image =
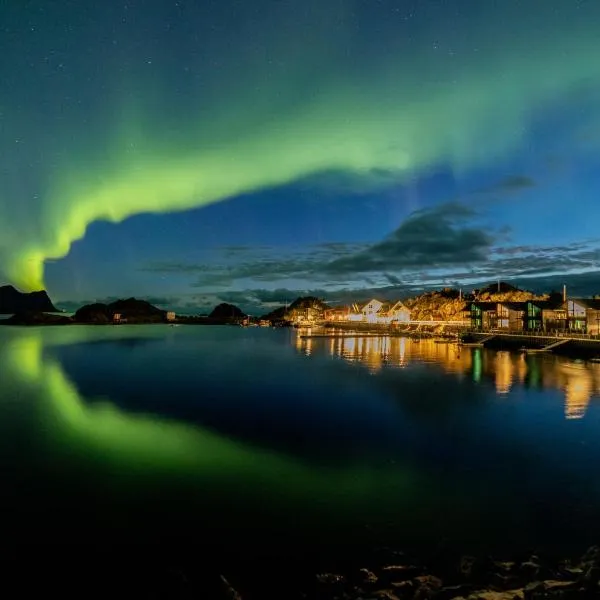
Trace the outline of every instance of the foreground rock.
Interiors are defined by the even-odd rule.
[[[320,573],[315,578],[316,595],[306,592],[305,598],[358,600],[562,600],[600,598],[600,548],[593,546],[577,561],[552,561],[536,555],[520,561],[495,561],[490,558],[458,557],[445,564],[436,563],[436,567],[414,561],[404,564],[385,565],[360,569],[352,573]]]

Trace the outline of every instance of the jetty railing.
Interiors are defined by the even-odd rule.
[[[561,339],[565,338],[597,341],[600,340],[600,335],[596,334],[580,333],[561,330],[545,331],[489,329],[469,329],[464,333],[482,335],[487,335],[491,334],[518,337],[526,337],[552,339]]]

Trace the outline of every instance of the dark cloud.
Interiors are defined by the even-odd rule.
[[[530,177],[523,175],[512,175],[487,188],[480,189],[478,193],[491,194],[509,194],[514,193],[537,186],[536,182]]]
[[[333,306],[341,304],[362,303],[374,297],[384,300],[393,300],[404,299],[431,290],[447,286],[462,288],[466,291],[484,287],[497,280],[490,277],[480,276],[469,271],[446,276],[436,283],[428,283],[422,280],[405,281],[398,285],[388,285],[330,290],[319,288],[301,290],[282,288],[273,290],[259,289],[226,292],[218,295],[219,301],[232,302],[251,314],[261,314],[290,302],[300,296],[310,295],[322,298]],[[504,280],[523,289],[531,290],[537,293],[547,293],[554,290],[561,290],[563,285],[567,285],[569,296],[592,296],[600,293],[600,269],[589,273],[537,276],[500,277]],[[465,278],[470,278],[469,284],[465,284]]]
[[[158,273],[198,274],[198,279],[191,287],[207,287],[230,286],[235,280],[248,279],[264,282],[271,282],[288,278],[300,278],[318,275],[324,265],[339,257],[358,252],[369,246],[363,244],[334,242],[299,248],[289,247],[284,249],[286,254],[275,248],[242,246],[221,248],[225,253],[224,262],[220,264],[169,262],[157,262],[144,266],[139,270]],[[234,261],[228,264],[226,260],[234,258]]]
[[[494,241],[493,237],[482,229],[468,224],[476,215],[472,209],[457,203],[448,203],[433,209],[417,211],[408,217],[389,237],[365,250],[350,256],[340,258],[324,266],[322,271],[335,274],[348,273],[385,272],[413,268],[426,268],[478,263],[486,260],[487,255]]]
[[[568,294],[572,297],[574,296],[589,297],[600,294],[600,270],[596,270],[583,273],[561,274],[542,277],[515,278],[514,282],[518,285],[531,289],[539,293],[553,291],[560,291],[563,285],[566,285]]]

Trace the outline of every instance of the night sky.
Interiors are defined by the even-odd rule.
[[[79,0],[7,0],[0,3],[0,281],[27,290],[43,288],[64,308],[93,300],[136,295],[179,310],[202,310],[224,299],[254,312],[310,292],[338,301],[375,295],[401,297],[427,285],[459,285],[466,288],[501,278],[533,289],[558,288],[565,282],[581,293],[600,293],[600,153],[600,1],[591,0],[133,0],[127,2]]]

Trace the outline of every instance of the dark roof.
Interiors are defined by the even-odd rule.
[[[549,300],[533,300],[528,300],[526,303],[534,305],[542,309],[550,310],[554,310],[562,308],[565,302],[561,299]]]
[[[504,302],[501,301],[496,304],[498,304],[507,307],[512,310],[521,311],[521,310],[525,310],[527,302],[512,302],[508,301]]]
[[[578,298],[571,298],[569,299],[581,305],[586,308],[596,310],[600,310],[600,299]]]
[[[471,302],[469,305],[469,309],[474,305],[475,305],[485,310],[496,310],[498,302],[479,302],[475,301],[477,302]]]

